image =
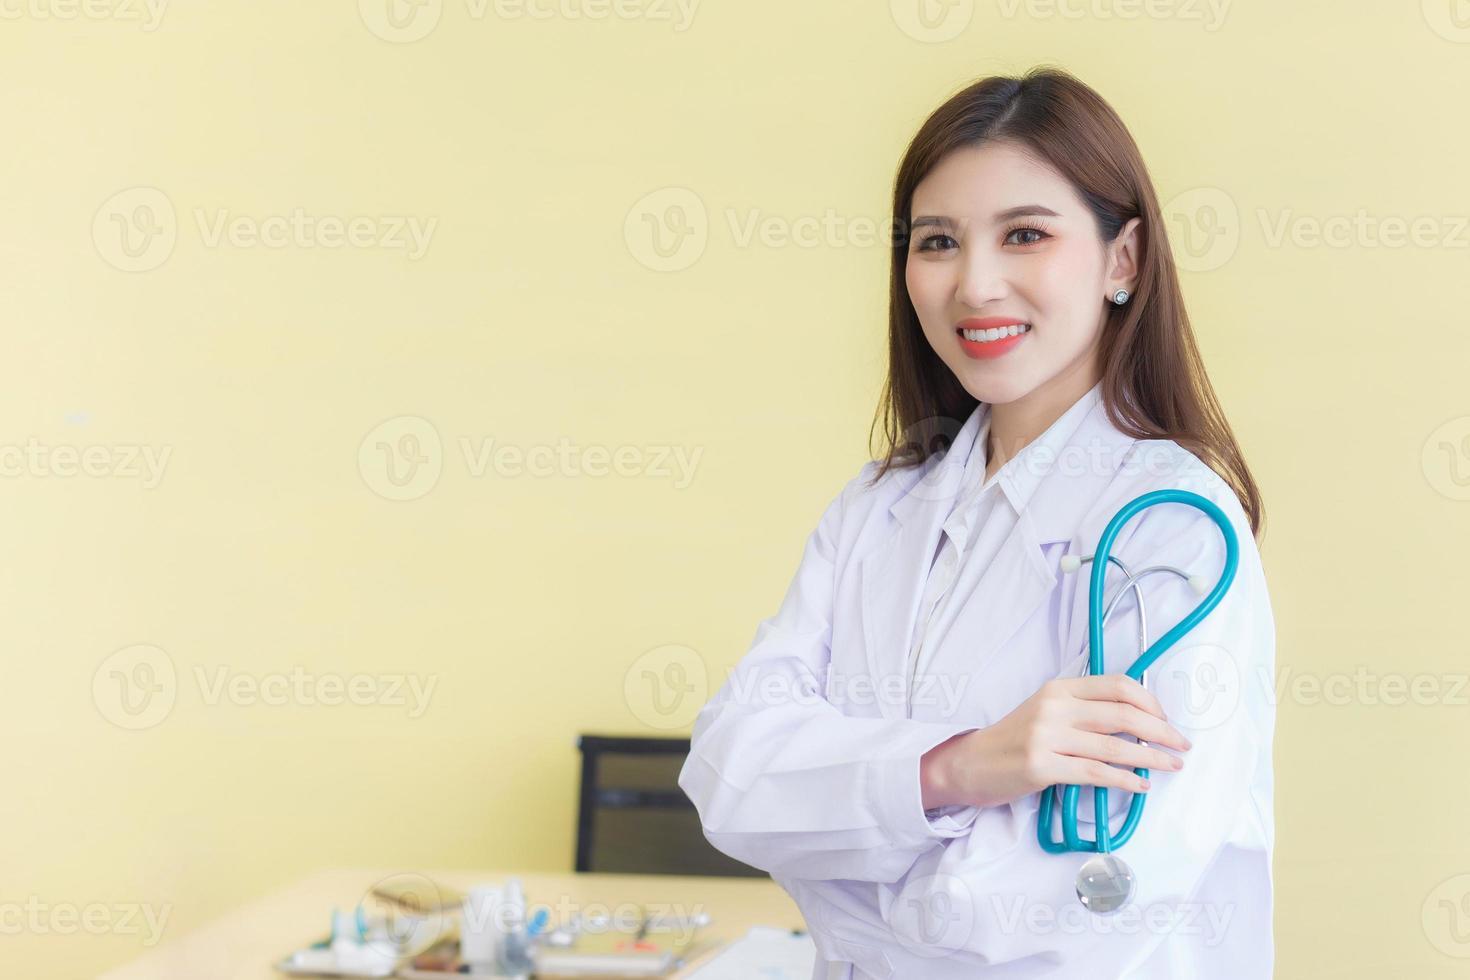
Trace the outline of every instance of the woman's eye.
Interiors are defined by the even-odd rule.
[[[1047,236],[1044,232],[1036,228],[1024,227],[1014,229],[1008,233],[1006,240],[1011,241],[1014,236],[1023,234],[1037,236],[1029,240],[1015,242],[1015,244],[1024,245],[1035,244]]]
[[[935,251],[940,250],[941,246],[934,243],[938,242],[947,242],[952,244],[944,247],[955,247],[957,244],[951,236],[940,234],[925,237],[921,242],[917,250],[921,252],[926,251]]]
[[[1034,245],[1050,236],[1041,228],[1026,226],[1012,229],[1006,233],[1004,241],[1009,244],[1024,246]],[[934,234],[921,239],[916,251],[923,252],[932,252],[957,248],[958,244],[954,237],[944,234]],[[1018,240],[1017,236],[1027,236]]]

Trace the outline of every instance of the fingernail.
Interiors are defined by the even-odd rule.
[[[1172,761],[1173,767],[1176,771],[1182,769],[1183,764],[1182,759],[1176,757],[1172,757]]]
[[[1151,784],[1150,780],[1146,779],[1142,779],[1142,788],[1147,791],[1150,788]]]

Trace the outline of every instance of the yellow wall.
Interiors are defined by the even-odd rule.
[[[1149,15],[1118,0],[978,3],[926,28],[908,3],[704,2],[629,0],[611,17],[573,0],[526,6],[426,0],[427,34],[391,27],[372,2],[169,3],[156,22],[140,0],[5,0],[0,5],[0,238],[5,352],[0,367],[1,524],[0,617],[5,641],[0,953],[8,975],[77,976],[138,956],[149,937],[122,924],[126,907],[167,915],[163,941],[318,866],[570,867],[577,733],[685,731],[693,711],[649,702],[642,672],[680,663],[704,694],[777,604],[819,510],[861,463],[882,369],[886,256],[876,241],[901,147],[927,112],[968,79],[1052,60],[1096,86],[1132,126],[1170,213],[1192,311],[1211,372],[1266,495],[1265,552],[1279,626],[1278,975],[1460,977],[1468,953],[1447,916],[1469,893],[1465,603],[1470,494],[1451,464],[1470,474],[1470,285],[1462,94],[1470,87],[1470,28],[1456,28],[1449,0],[1389,4],[1157,1]],[[436,685],[421,715],[408,704],[264,704],[211,687],[222,676],[294,682],[292,673],[386,685],[407,676]],[[472,467],[476,449],[568,447],[547,476]],[[239,236],[297,212],[329,224],[272,248]],[[413,448],[427,467],[402,487],[390,480],[377,444]],[[1430,676],[1430,703],[1389,704],[1380,678]],[[118,677],[158,686],[149,717],[127,713]],[[27,909],[101,908],[102,936]],[[151,217],[163,235],[128,253],[116,221]],[[695,229],[671,255],[651,247],[647,220]],[[429,231],[426,251],[396,246],[395,218]],[[624,474],[602,475],[592,447],[624,448]],[[1347,699],[1316,697],[1300,681],[1351,680]],[[1380,237],[1418,218],[1420,240],[1389,248]],[[1363,213],[1334,246],[1310,233]],[[359,243],[330,247],[352,218],[365,218]]]

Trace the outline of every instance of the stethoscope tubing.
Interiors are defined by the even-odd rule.
[[[1181,489],[1164,489],[1143,494],[1122,507],[1104,529],[1093,557],[1089,589],[1089,675],[1097,676],[1105,673],[1103,635],[1105,623],[1124,594],[1131,589],[1135,594],[1140,624],[1140,655],[1125,674],[1141,683],[1148,668],[1217,606],[1233,582],[1238,567],[1239,551],[1238,538],[1227,516],[1211,499]],[[1140,511],[1162,503],[1184,503],[1210,515],[1222,534],[1226,548],[1224,567],[1213,588],[1200,603],[1150,647],[1147,641],[1146,613],[1138,581],[1150,573],[1169,571],[1188,579],[1187,574],[1170,566],[1152,566],[1135,575],[1109,553],[1121,528]],[[1077,831],[1076,812],[1081,786],[1068,784],[1062,787],[1062,842],[1052,839],[1049,833],[1057,786],[1042,792],[1038,814],[1038,842],[1048,853],[1083,852],[1107,853],[1127,843],[1140,823],[1146,795],[1134,793],[1124,822],[1116,836],[1109,827],[1108,788],[1093,786],[1096,840],[1083,840]],[[1104,610],[1105,577],[1109,562],[1118,566],[1128,578]],[[1134,773],[1147,779],[1149,770],[1135,767]]]

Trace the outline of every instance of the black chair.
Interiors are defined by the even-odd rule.
[[[688,738],[613,737],[583,734],[576,741],[582,757],[575,865],[578,872],[736,876],[766,877],[766,872],[750,867],[716,850],[705,837],[696,809],[677,784],[677,777],[691,746]]]

